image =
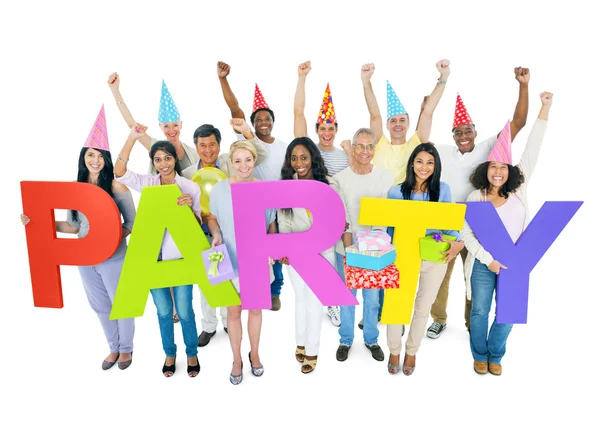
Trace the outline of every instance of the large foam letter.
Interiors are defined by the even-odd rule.
[[[419,244],[419,238],[424,237],[427,229],[461,230],[463,226],[466,206],[462,204],[430,202],[375,198],[362,198],[359,219],[359,224],[366,225],[381,225],[394,227],[394,237],[393,242],[396,246],[397,252],[396,265],[399,271],[400,279],[400,290],[386,290],[381,322],[385,324],[410,324],[421,264]]]
[[[340,197],[331,187],[321,182],[305,180],[301,181],[278,181],[232,184],[232,193],[242,305],[244,309],[271,309],[271,301],[268,266],[268,257],[278,258],[287,256],[291,264],[315,294],[324,306],[339,305],[343,306],[358,305],[356,300],[329,262],[319,254],[332,246],[341,238],[345,224],[345,211]],[[265,209],[306,208],[313,214],[313,226],[307,232],[266,235]]]
[[[177,199],[182,193],[177,185],[160,186],[143,188],[118,287],[111,314],[110,319],[132,318],[143,315],[148,296],[151,289],[198,283],[211,307],[239,305],[240,299],[230,280],[213,286],[209,283],[201,255],[201,251],[211,248],[192,211],[186,206],[177,206]],[[184,259],[157,261],[166,229],[171,236]]]
[[[21,181],[21,189],[24,214],[30,218],[31,222],[25,226],[34,301],[35,307],[63,308],[62,288],[59,265],[68,265],[91,266],[102,262],[111,256],[119,246],[121,235],[121,217],[116,203],[106,192],[96,185],[77,182],[55,182]],[[57,239],[54,209],[66,209],[77,210],[83,213],[89,219],[90,229],[86,237],[81,239]]]
[[[510,237],[492,204],[488,202],[468,202],[466,215],[467,221],[483,248],[487,251],[498,261],[508,268],[501,270],[497,280],[496,319],[498,323],[515,324],[527,322],[527,315],[529,280],[530,273],[583,203],[583,201],[574,202],[546,202],[539,211],[515,244]]]

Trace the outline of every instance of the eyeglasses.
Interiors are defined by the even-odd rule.
[[[352,146],[356,148],[360,151],[366,151],[364,150],[371,151],[375,149],[375,145],[373,144],[365,145],[367,146],[360,144],[353,144]]]
[[[470,129],[468,129],[464,130],[464,132],[460,130],[455,130],[453,134],[455,137],[459,138],[463,136],[463,132],[465,136],[466,135],[472,136],[474,133],[474,131]]]

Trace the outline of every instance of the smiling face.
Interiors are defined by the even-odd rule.
[[[435,167],[435,160],[434,156],[427,152],[421,150],[416,156],[413,162],[413,167],[416,178],[425,181],[433,175]]]
[[[238,177],[242,180],[249,180],[252,176],[253,169],[255,164],[255,160],[252,154],[249,150],[245,149],[236,149],[232,155],[231,160],[233,166],[236,172]]]
[[[456,144],[460,152],[464,154],[472,151],[475,145],[475,139],[477,136],[475,125],[471,124],[464,124],[456,127],[453,131],[453,136]]]
[[[356,137],[356,141],[352,144],[353,150],[353,154],[355,161],[359,164],[364,165],[369,164],[372,160],[374,155],[375,145],[372,138],[369,134],[360,134]]]
[[[335,124],[319,124],[317,128],[317,133],[319,141],[319,145],[323,147],[328,148],[333,147],[333,143],[336,135],[337,129]]]
[[[154,166],[159,173],[163,176],[167,176],[172,175],[175,169],[176,160],[174,156],[162,150],[157,150],[154,155],[153,162]]]
[[[205,137],[197,137],[196,148],[197,152],[201,160],[204,165],[214,166],[215,162],[219,155],[220,151],[220,145],[217,140],[214,134],[209,135],[211,136]]]
[[[160,126],[167,140],[173,143],[178,142],[180,134],[181,124],[181,120],[176,120],[178,121],[167,123],[160,123]]]
[[[292,151],[291,158],[291,166],[297,174],[299,179],[312,179],[312,161],[310,153],[307,147],[300,144],[296,145]]]
[[[404,140],[409,126],[409,122],[407,114],[400,114],[395,116],[388,119],[387,124],[387,128],[390,133],[391,140],[397,139]]]
[[[103,169],[105,164],[104,159],[101,153],[97,150],[90,148],[85,152],[85,164],[88,170],[91,174],[98,175]]]
[[[273,126],[273,120],[269,112],[265,110],[261,110],[256,112],[253,125],[256,133],[259,136],[270,136]]]
[[[509,172],[508,165],[504,163],[497,162],[491,161],[488,167],[487,178],[489,183],[493,187],[501,188],[508,180]]]

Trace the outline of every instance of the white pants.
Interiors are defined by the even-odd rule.
[[[204,295],[200,289],[200,300],[201,304],[202,318],[201,323],[203,331],[209,333],[215,332],[218,324],[217,312],[217,308],[211,308]],[[227,326],[227,307],[219,307],[222,324],[225,329]]]

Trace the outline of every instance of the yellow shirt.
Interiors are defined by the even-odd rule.
[[[377,144],[373,160],[373,164],[393,174],[395,185],[399,184],[405,181],[407,164],[409,158],[414,149],[421,143],[416,131],[411,138],[401,145],[392,145],[384,134]]]

